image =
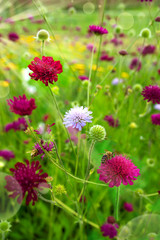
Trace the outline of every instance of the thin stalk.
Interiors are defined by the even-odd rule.
[[[41,50],[41,57],[44,56],[44,40],[42,41]]]
[[[60,200],[55,197],[54,198],[55,201],[49,200],[45,198],[40,195],[39,194],[39,198],[40,198],[44,201],[51,204],[55,204],[53,205],[57,204],[57,205],[65,210],[75,217],[78,217],[79,215],[79,214],[65,204]],[[83,221],[91,225],[91,226],[96,228],[99,229],[99,226],[93,222],[85,218],[84,217]],[[82,217],[81,215],[80,218]]]
[[[78,139],[77,152],[76,162],[75,173],[75,177],[77,174],[78,167],[79,157],[80,143],[81,139],[81,133],[79,130],[78,135]]]
[[[155,193],[144,195],[147,197],[158,196],[159,195],[158,191],[157,193]]]
[[[120,191],[120,187],[117,187],[116,192],[116,196],[115,209],[115,218],[117,222],[119,218],[119,201]]]
[[[5,240],[5,232],[2,232],[2,240]]]

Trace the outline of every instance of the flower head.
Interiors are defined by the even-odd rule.
[[[14,98],[13,96],[14,100],[11,99],[7,100],[7,102],[10,107],[10,111],[15,113],[16,114],[23,116],[27,115],[31,115],[32,111],[38,107],[35,104],[35,99],[31,98],[30,100],[27,99],[25,93],[23,96],[19,96],[19,98],[15,97]]]
[[[42,59],[42,61],[40,58],[36,57],[34,59],[28,67],[34,73],[30,73],[31,79],[38,80],[42,81],[45,85],[46,86],[48,86],[48,82],[49,83],[53,84],[53,80],[55,83],[58,79],[58,74],[62,73],[62,66],[60,63],[60,61],[54,61],[52,57],[47,57],[43,56]]]
[[[154,45],[148,45],[144,47],[142,53],[143,56],[146,56],[148,54],[153,54],[155,52],[156,48]]]
[[[142,92],[141,95],[143,95],[145,101],[146,99],[147,101],[148,102],[152,101],[153,104],[158,103],[156,104],[160,104],[160,87],[156,85],[150,85],[145,87],[144,87]]]
[[[151,116],[152,124],[156,125],[160,125],[160,114],[159,113],[157,114],[152,114]]]
[[[100,174],[99,180],[106,182],[104,183],[109,183],[109,187],[115,187],[113,186],[119,187],[122,183],[125,185],[129,185],[127,184],[133,185],[133,180],[136,180],[136,176],[137,177],[140,175],[139,170],[132,162],[131,160],[122,155],[116,155],[116,156],[110,159],[104,163],[101,163],[101,165],[97,171],[98,174]]]
[[[79,75],[78,77],[81,81],[88,80],[90,79],[86,76],[84,75]]]
[[[90,32],[95,34],[98,35],[108,34],[108,33],[107,29],[103,28],[104,27],[94,25],[90,25],[89,28]]]
[[[16,121],[14,121],[10,123],[6,124],[5,129],[4,127],[5,132],[7,132],[11,130],[12,129],[14,129],[14,131],[18,131],[22,130],[25,131],[27,129],[28,125],[26,122],[25,118],[18,118],[18,120]]]
[[[112,224],[107,222],[105,223],[101,226],[101,231],[103,232],[103,236],[107,237],[105,236],[107,236],[111,239],[115,237],[116,235],[117,237],[117,229],[115,228],[119,228],[118,224]]]
[[[16,42],[19,38],[18,34],[14,32],[12,32],[8,34],[9,41],[10,40],[14,42]]]
[[[124,209],[129,212],[132,212],[133,210],[133,205],[130,203],[125,202],[124,205]]]
[[[45,155],[44,151],[42,150],[44,149],[48,152],[52,151],[54,144],[53,142],[48,143],[47,141],[45,144],[43,140],[41,140],[41,147],[40,144],[38,143],[36,143],[33,149],[32,153],[32,157],[33,157],[43,154],[41,157],[43,159]],[[41,148],[42,145],[43,149]]]
[[[50,36],[48,31],[44,29],[40,29],[42,30],[39,30],[37,34],[36,39],[40,41],[45,41],[45,40],[49,41],[50,40]]]
[[[118,127],[119,125],[119,120],[118,119],[114,119],[112,115],[106,115],[104,118],[105,122],[106,120],[110,126],[114,127]]]
[[[132,70],[136,69],[134,70],[139,71],[140,71],[142,66],[142,65],[139,59],[137,58],[133,58],[130,64],[129,68]]]
[[[6,176],[6,181],[7,183],[5,187],[11,193],[10,198],[14,198],[18,196],[17,200],[20,204],[27,193],[26,202],[27,206],[31,201],[33,206],[37,200],[38,202],[38,195],[37,197],[38,190],[43,183],[46,187],[50,187],[49,186],[46,182],[45,178],[48,177],[48,173],[42,173],[43,171],[39,162],[40,161],[34,161],[30,164],[28,160],[26,160],[26,164],[20,162],[16,163],[15,168],[11,168],[10,170],[13,174],[13,178],[12,176]],[[17,188],[17,186],[18,182],[21,188],[20,192],[20,188]],[[22,195],[21,197],[21,192],[22,190]]]
[[[0,150],[0,157],[3,157],[5,160],[10,161],[11,158],[15,158],[15,156],[13,152],[9,150]]]
[[[63,122],[66,127],[72,126],[74,128],[78,129],[80,132],[82,128],[83,127],[85,126],[87,122],[92,122],[91,120],[93,117],[89,115],[93,112],[90,111],[89,112],[87,107],[83,108],[83,106],[80,107],[76,106],[72,108],[67,112],[66,113],[64,117],[64,122]]]
[[[105,139],[106,135],[106,131],[104,127],[100,125],[95,125],[91,127],[89,131],[90,138],[94,141],[101,141]]]

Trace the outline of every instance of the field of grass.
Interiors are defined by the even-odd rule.
[[[160,16],[160,9],[157,5],[159,1],[145,2],[137,2],[137,7],[133,8],[123,4],[121,0],[115,7],[107,5],[107,1],[103,0],[101,6],[91,3],[88,8],[84,6],[86,2],[74,1],[69,5],[62,1],[58,3],[41,3],[36,0],[32,2],[2,2],[0,26],[0,177],[0,239],[5,240],[72,240],[99,240],[112,238],[119,240],[160,240],[160,230],[159,226],[160,216],[159,181],[160,170],[159,157],[160,141],[160,114],[156,124],[150,117],[160,112],[160,89],[159,85],[160,73],[160,22],[154,20]],[[101,160],[106,151],[113,152],[113,158],[105,161],[106,167],[109,161],[112,169],[112,160],[121,158],[130,159],[135,166],[139,169],[140,175],[136,176],[133,186],[128,182],[127,186],[121,182],[120,186],[109,187],[109,184],[99,179],[100,175],[97,171],[100,166],[104,166]],[[28,67],[35,57],[42,59],[42,56],[51,57],[62,65],[62,73],[58,73],[58,81],[51,83],[47,86],[40,80],[31,79],[31,71]],[[86,106],[93,118],[80,131],[71,127],[67,129],[63,122],[65,114],[72,108]],[[31,114],[16,114],[10,107],[6,100],[25,95],[29,99],[34,98],[36,107]],[[27,159],[32,164],[38,160],[44,173],[48,174],[41,183],[37,178],[33,186],[34,180],[25,166]],[[131,174],[130,166],[119,164],[111,171],[114,180],[118,175],[123,181],[125,174]],[[142,93],[143,89],[148,85],[157,86],[157,93],[152,93],[150,101],[144,100]],[[96,35],[88,31],[90,25],[99,25],[108,30],[108,34]],[[96,125],[100,125],[106,134],[104,138],[100,132],[101,141],[97,141],[91,132],[91,128]],[[101,228],[106,223],[117,233],[112,237],[104,236]],[[37,38],[37,32],[42,29],[48,30],[50,41],[41,41]],[[27,127],[22,124],[17,130],[14,123],[19,118],[23,118]],[[28,205],[26,198],[30,190],[35,196],[35,202],[30,199]],[[12,157],[7,158],[3,150],[8,150],[12,152]],[[141,31],[146,27],[149,37],[143,37]],[[46,65],[41,70],[47,73],[52,70]],[[2,229],[7,223],[11,224],[10,231]],[[115,218],[115,223],[109,223],[108,216]],[[53,147],[49,150],[43,147],[53,143]],[[25,107],[25,101],[22,106],[16,105],[23,111]],[[80,80],[79,76],[86,76],[88,80]],[[125,57],[120,54],[120,50],[125,50]],[[18,163],[24,164],[22,168],[18,170]],[[127,211],[126,203],[133,207]],[[152,100],[156,95],[156,103]],[[21,200],[17,199],[22,193]],[[8,129],[11,122],[12,129]],[[120,226],[116,229],[116,222]],[[39,148],[35,150],[37,143]],[[20,193],[13,195],[20,190]]]

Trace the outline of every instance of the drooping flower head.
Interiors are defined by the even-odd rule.
[[[97,35],[101,35],[108,34],[108,33],[107,29],[103,28],[104,27],[94,25],[90,25],[89,28],[90,32],[96,34]]]
[[[33,110],[37,108],[37,106],[35,104],[35,99],[31,98],[30,100],[27,99],[25,93],[23,96],[19,96],[19,98],[15,97],[13,97],[14,100],[11,99],[7,100],[7,102],[10,107],[10,111],[15,113],[16,114],[23,116],[27,115],[31,115]]]
[[[19,118],[19,119],[10,123],[6,124],[6,126],[4,128],[5,132],[7,132],[11,130],[12,129],[14,129],[14,131],[21,131],[19,130],[25,131],[27,129],[28,125],[25,119],[26,118]]]
[[[11,193],[10,197],[15,199],[18,195],[18,200],[17,198],[18,203],[21,203],[26,194],[27,195],[26,200],[26,205],[28,205],[31,201],[33,206],[37,200],[38,202],[38,190],[43,184],[46,188],[49,187],[45,179],[49,175],[46,173],[42,173],[43,171],[39,162],[40,161],[34,161],[30,164],[28,160],[26,160],[26,164],[20,162],[16,163],[15,168],[11,168],[10,170],[13,174],[13,178],[12,176],[6,176],[6,181],[7,183],[5,187]],[[17,181],[21,187],[21,191],[20,190],[17,186]],[[21,192],[22,190],[22,195],[21,197]],[[15,181],[12,180],[15,179]]]
[[[62,73],[62,66],[60,63],[60,61],[54,61],[52,57],[47,57],[43,56],[42,59],[42,61],[40,58],[36,57],[34,59],[28,67],[34,73],[30,73],[31,79],[33,79],[37,81],[39,80],[43,82],[46,85],[44,86],[48,86],[49,83],[53,84],[53,80],[55,83],[58,79],[58,74]]]
[[[0,150],[0,157],[3,157],[5,160],[10,161],[11,158],[15,158],[15,156],[13,152],[9,150]]]
[[[66,127],[70,127],[70,126],[79,130],[80,132],[84,126],[85,126],[87,122],[92,122],[91,120],[93,117],[89,115],[93,112],[90,111],[89,112],[87,107],[83,108],[83,106],[80,107],[76,106],[72,108],[67,112],[66,113],[64,117],[64,121],[63,123]]]
[[[114,119],[112,115],[106,115],[104,118],[104,120],[108,122],[109,126],[116,127],[120,126],[119,125],[119,120],[118,119]]]
[[[43,140],[41,140],[41,145],[38,143],[36,143],[33,149],[32,153],[32,157],[39,156],[37,155],[42,155],[41,158],[43,159],[45,155],[45,152],[43,150],[44,149],[48,152],[52,151],[53,147],[54,147],[54,143],[52,142],[48,143],[47,141],[45,144]],[[42,148],[43,146],[43,149]]]
[[[160,113],[156,114],[152,114],[151,116],[152,124],[156,125],[160,125]]]
[[[119,187],[121,184],[128,185],[128,184],[133,185],[133,180],[136,180],[136,176],[137,177],[140,175],[139,170],[132,162],[131,160],[122,155],[116,155],[116,156],[106,161],[104,162],[106,163],[101,163],[101,165],[97,171],[98,174],[100,174],[99,180],[106,182],[104,183],[109,183],[109,187],[115,187],[113,186]]]
[[[145,87],[144,87],[142,92],[141,95],[143,95],[145,101],[146,99],[147,101],[148,102],[152,101],[153,104],[158,103],[156,104],[160,104],[160,87],[156,85],[150,85]]]

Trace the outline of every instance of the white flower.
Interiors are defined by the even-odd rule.
[[[83,106],[80,107],[76,106],[72,108],[67,112],[66,113],[64,117],[64,121],[63,124],[67,127],[71,126],[72,127],[78,129],[80,132],[82,128],[83,127],[85,126],[87,122],[92,122],[91,120],[93,117],[89,115],[93,113],[90,110],[89,112],[87,107],[83,108]]]

